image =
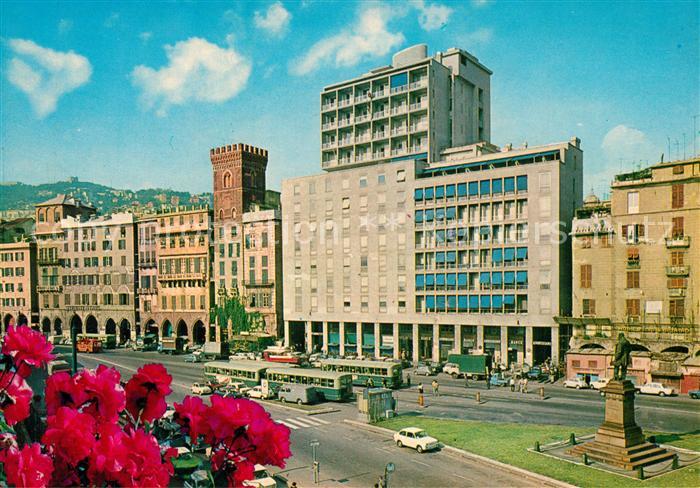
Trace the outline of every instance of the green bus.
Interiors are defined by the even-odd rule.
[[[115,334],[99,334],[83,333],[77,335],[77,341],[84,338],[91,339],[97,339],[101,341],[103,349],[115,349],[117,345],[117,338]]]
[[[323,400],[336,401],[343,401],[350,400],[353,396],[351,375],[332,371],[324,371],[317,369],[294,368],[288,367],[271,367],[266,370],[265,375],[270,387],[276,391],[281,385],[288,384],[301,384],[314,386],[318,394]]]
[[[320,361],[322,370],[351,374],[353,384],[359,386],[368,386],[370,378],[374,387],[400,388],[402,382],[402,367],[400,363],[364,360],[326,359]]]
[[[265,376],[265,372],[268,366],[255,361],[212,361],[204,364],[204,375],[219,383],[235,381],[240,381],[251,387],[259,385],[261,381]]]

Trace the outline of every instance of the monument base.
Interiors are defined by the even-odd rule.
[[[631,470],[672,459],[674,454],[645,440],[642,430],[636,423],[634,417],[634,396],[636,389],[630,380],[612,380],[601,390],[605,395],[605,420],[596,433],[594,440],[576,446],[570,449],[569,453],[573,455],[581,455],[586,454],[590,460],[602,462],[622,469]]]

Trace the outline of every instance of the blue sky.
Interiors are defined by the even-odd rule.
[[[494,1],[455,2],[429,1],[358,3],[348,1],[100,3],[1,2],[0,7],[0,135],[0,180],[36,183],[64,179],[70,175],[123,188],[165,187],[200,192],[212,187],[208,148],[240,141],[269,148],[268,187],[278,189],[283,178],[319,172],[319,93],[323,86],[359,75],[371,68],[389,63],[392,52],[414,44],[427,42],[431,53],[454,46],[465,48],[492,70],[492,142],[535,145],[581,137],[584,151],[586,188],[604,192],[613,173],[656,162],[671,140],[672,157],[683,156],[683,133],[687,157],[693,152],[693,116],[700,113],[698,89],[700,85],[699,2],[534,2]]]

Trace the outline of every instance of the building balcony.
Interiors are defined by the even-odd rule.
[[[394,136],[404,135],[407,134],[407,127],[405,126],[398,126],[400,127],[396,127],[391,130],[391,135]]]
[[[362,154],[357,154],[355,157],[355,162],[362,162],[371,160],[370,154],[369,153],[366,153]]]
[[[690,236],[674,236],[676,237],[665,238],[666,246],[668,248],[686,248],[690,246]]]
[[[354,98],[354,102],[357,104],[358,103],[362,103],[370,100],[370,98],[369,94],[362,94],[364,95],[357,96]]]
[[[40,285],[38,286],[37,287],[37,292],[42,293],[61,293],[63,289],[62,285]]]
[[[348,117],[350,118],[340,119],[338,122],[337,126],[340,128],[348,126],[352,124],[353,123],[353,119],[352,117]]]
[[[346,107],[352,105],[353,101],[352,98],[346,98],[348,99],[343,99],[338,102],[338,106],[339,108]]]
[[[364,134],[362,135],[356,136],[354,139],[355,143],[360,143],[367,142],[371,141],[372,138],[370,134]]]
[[[373,118],[375,119],[379,119],[383,118],[388,117],[389,113],[389,110],[387,109],[380,111],[373,112]]]
[[[322,111],[328,111],[333,110],[335,109],[337,105],[336,105],[335,101],[333,101],[322,106]]]
[[[336,164],[337,164],[337,159],[329,159],[327,160],[322,162],[322,167],[324,168],[332,166]]]
[[[140,295],[153,295],[157,294],[157,289],[155,288],[150,287],[148,288],[138,288],[136,292]]]
[[[355,123],[358,124],[365,122],[368,122],[370,119],[370,115],[368,114],[361,114],[363,115],[359,115],[355,116]]]
[[[150,260],[146,261],[139,261],[138,266],[140,268],[151,268],[156,267],[156,261],[154,260]]]
[[[336,141],[332,141],[330,142],[326,142],[322,144],[322,149],[332,149],[338,146]]]
[[[372,138],[376,140],[387,139],[389,136],[389,132],[387,131],[382,131],[380,132],[375,132],[372,137]]]
[[[243,282],[243,286],[247,288],[264,288],[262,287],[269,288],[274,287],[275,285],[274,281],[266,280],[268,281],[259,281],[255,280],[257,281],[245,281]]]
[[[36,263],[40,266],[60,266],[63,264],[63,260],[59,258],[38,258]]]
[[[377,98],[381,98],[387,96],[389,93],[389,91],[385,88],[381,90],[377,90],[372,93],[372,98],[377,99]]]
[[[352,158],[349,156],[345,157],[342,157],[338,159],[338,163],[341,164],[349,164],[352,162]]]
[[[409,88],[409,85],[401,85],[403,86],[399,86],[391,88],[390,93],[393,95],[400,93],[406,92]]]
[[[427,151],[428,147],[427,144],[423,144],[421,145],[411,146],[410,152],[414,153],[418,152]]]
[[[410,131],[413,132],[423,132],[428,130],[428,126],[427,122],[422,122],[420,123],[414,124],[410,126]]]
[[[383,152],[374,152],[372,155],[372,159],[381,159],[386,157],[386,156],[385,152],[381,151]]]
[[[207,278],[206,273],[198,272],[200,273],[182,273],[164,274],[160,274],[158,277],[159,281],[165,281],[188,280],[206,280]]]
[[[391,108],[391,115],[398,115],[407,113],[407,106],[405,105],[401,105],[396,107]]]
[[[669,297],[676,298],[681,298],[686,296],[686,290],[682,288],[672,288],[668,290],[669,294]]]
[[[338,146],[345,146],[352,145],[353,143],[353,138],[351,137],[345,137],[347,138],[340,139],[338,142]]]
[[[398,156],[405,155],[407,152],[405,148],[396,148],[391,150],[391,155],[394,156]]]
[[[667,276],[688,276],[689,272],[690,266],[686,265],[679,265],[675,266],[666,266],[666,272]]]
[[[424,109],[426,109],[428,105],[428,103],[424,101],[422,102],[414,103],[410,105],[409,109],[412,111]]]
[[[326,131],[335,129],[337,127],[337,123],[334,121],[330,122],[328,122],[322,125],[322,130]]]
[[[409,88],[412,90],[427,87],[428,81],[427,83],[427,78],[422,78],[424,79],[417,80],[411,83],[410,82]]]
[[[627,263],[627,269],[640,269],[640,261],[638,260],[628,260]]]

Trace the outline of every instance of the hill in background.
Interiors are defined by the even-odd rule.
[[[96,207],[101,214],[105,214],[128,210],[136,212],[151,209],[157,209],[163,206],[198,204],[212,204],[212,193],[194,194],[162,188],[137,190],[117,189],[104,185],[88,182],[83,182],[74,176],[65,181],[35,185],[30,185],[19,182],[12,182],[0,183],[0,210],[4,215],[10,211],[26,212],[33,211],[33,206],[54,197],[59,194],[69,194]]]

